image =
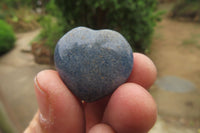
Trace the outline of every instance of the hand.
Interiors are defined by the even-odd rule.
[[[134,66],[131,74],[127,82],[117,88],[113,94],[97,101],[90,103],[83,103],[74,96],[64,84],[60,78],[57,72],[52,70],[46,70],[41,72],[36,76],[35,81],[35,89],[39,107],[38,111],[24,133],[92,133],[147,133],[152,127],[156,121],[157,111],[156,105],[152,97],[148,92],[147,89],[152,85],[156,78],[157,71],[154,65],[150,59],[144,55],[138,53],[134,53]]]

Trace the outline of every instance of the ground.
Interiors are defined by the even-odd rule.
[[[161,22],[157,26],[155,30],[151,51],[148,55],[153,61],[157,67],[158,73],[158,80],[163,77],[169,76],[173,76],[181,78],[186,80],[194,84],[196,89],[188,92],[182,92],[178,93],[173,91],[168,91],[161,88],[155,83],[155,84],[150,91],[156,101],[158,108],[159,119],[163,121],[164,126],[160,123],[157,124],[157,126],[165,127],[165,131],[161,132],[171,133],[175,132],[190,133],[196,133],[200,124],[200,97],[199,99],[200,93],[200,59],[199,61],[200,53],[200,29],[200,24],[191,23],[187,22],[181,22],[168,18],[166,15]]]
[[[35,63],[33,55],[29,52],[31,47],[29,44],[32,39],[39,33],[39,30],[35,30],[37,31],[32,31],[27,33],[23,33],[17,34],[17,40],[15,46],[15,48],[6,54],[0,57],[0,101],[2,101],[11,119],[19,132],[20,133],[24,130],[24,128],[28,125],[30,120],[32,119],[33,115],[37,110],[37,106],[33,85],[33,80],[37,73],[42,70],[44,69],[51,68],[47,65],[39,65]]]
[[[187,92],[177,92],[165,90],[156,83],[151,87],[150,92],[156,101],[158,108],[158,120],[150,133],[200,133],[198,132],[200,125],[200,86],[200,59],[199,61],[200,53],[200,24],[185,22],[181,22],[168,18],[166,14],[162,21],[158,23],[157,27],[156,27],[150,52],[148,55],[154,62],[158,70],[158,79],[157,81],[163,77],[170,76],[174,76],[188,81],[195,85],[195,89]],[[44,69],[51,68],[51,66],[45,65],[39,65],[34,62],[34,59],[32,54],[28,52],[30,48],[29,42],[40,32],[38,30],[25,33],[17,34],[17,38],[16,47],[11,51],[3,56],[0,57],[0,99],[3,103],[10,117],[19,132],[22,132],[29,123],[37,109],[37,105],[33,85],[33,80],[38,72]]]
[[[200,53],[200,24],[196,23],[188,22],[182,22],[168,18],[168,12],[164,17],[162,21],[156,26],[150,53],[147,55],[152,59],[156,66],[158,71],[158,77],[156,82],[151,89],[150,93],[151,93],[156,101],[158,108],[159,119],[163,122],[158,122],[154,128],[155,129],[161,129],[160,133],[161,132],[166,133],[180,132],[185,133],[197,133],[199,129],[200,125],[200,88],[200,59],[199,61]],[[182,79],[194,85],[195,89],[191,89],[191,91],[183,92],[176,92],[175,88],[179,87],[178,81],[174,86],[171,84],[167,85],[174,88],[169,89],[173,91],[166,90],[160,87],[158,83],[161,78],[166,77],[171,77],[173,76]],[[170,5],[163,5],[160,9],[170,10]],[[184,86],[181,87],[184,88]]]

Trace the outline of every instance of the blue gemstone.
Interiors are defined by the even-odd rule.
[[[79,98],[88,102],[92,102],[110,94],[117,88],[127,80],[132,70],[133,64],[133,57],[132,48],[123,36],[119,33],[115,31],[109,30],[94,30],[84,27],[78,27],[71,30],[64,35],[58,42],[56,46],[54,55],[55,65],[58,72],[61,78],[68,88]]]

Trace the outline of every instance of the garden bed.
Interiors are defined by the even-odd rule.
[[[48,46],[44,45],[46,43],[43,41],[39,41],[41,42],[33,42],[32,45],[32,52],[34,56],[35,62],[39,64],[52,64],[54,63],[53,58],[53,53],[52,53],[50,48]]]
[[[182,1],[177,3],[174,7],[171,13],[170,12],[170,17],[183,21],[189,21],[200,22],[200,1],[196,0],[191,1],[185,0]]]

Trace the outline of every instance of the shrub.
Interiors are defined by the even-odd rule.
[[[13,31],[10,25],[8,25],[5,21],[1,20],[0,21],[0,54],[2,54],[8,51],[13,48],[15,40],[14,32]]]
[[[44,15],[40,21],[40,23],[42,27],[42,29],[38,37],[39,40],[44,40],[44,45],[48,46],[52,51],[52,53],[54,49],[57,42],[64,33],[64,28],[59,22],[56,18],[50,15],[45,15],[45,17]]]
[[[65,30],[66,25],[63,18],[62,13],[55,3],[54,0],[50,0],[46,5],[45,10],[46,14],[43,15],[39,20],[40,26],[41,24],[42,29],[40,33],[36,38],[34,41],[37,42],[41,42],[49,48],[50,48],[52,53],[54,52],[54,49],[57,42],[64,33],[64,28]]]
[[[40,33],[32,42],[32,51],[35,57],[35,61],[38,63],[43,64],[52,64],[53,62],[53,55],[55,46],[57,42],[65,32],[64,31],[66,24],[63,20],[64,20],[62,14],[62,13],[55,3],[54,0],[50,0],[45,6],[45,14],[42,15],[38,20],[42,28],[41,32]]]
[[[32,30],[38,29],[40,26],[38,22],[37,21],[38,17],[39,19],[39,15],[31,10],[30,9],[29,7],[21,7],[21,8],[13,10],[8,10],[11,12],[7,14],[9,15],[5,15],[7,16],[5,20],[11,25],[12,25],[14,31],[17,32],[26,32]]]
[[[16,130],[13,125],[10,119],[9,118],[7,113],[1,101],[0,102],[0,131],[2,131],[4,133],[16,133]]]
[[[174,18],[184,18],[186,20],[195,21],[200,22],[200,1],[198,0],[182,0],[178,2],[177,2],[173,9],[172,10],[171,16]]]
[[[0,5],[0,19],[6,20],[10,25],[12,25],[14,31],[17,32],[24,32],[28,31],[33,30],[39,27],[39,25],[36,20],[38,15],[33,9],[34,9],[34,4],[37,4],[37,0],[1,0]]]
[[[59,9],[55,3],[55,0],[51,0],[46,4],[45,9],[45,10],[47,14],[51,14],[52,16],[56,16],[57,18],[62,19],[62,13],[60,9]]]
[[[157,16],[154,12],[157,4],[157,0],[100,0],[102,1],[96,0],[91,1],[87,0],[83,1],[84,0],[57,0],[56,2],[62,11],[65,16],[66,21],[69,25],[69,29],[79,26],[86,26],[95,29],[101,29],[106,28],[116,30],[124,35],[131,45],[135,49],[143,52],[149,48],[151,41],[151,37],[153,30],[154,25],[155,27]]]
[[[38,1],[30,0],[1,0],[1,4],[3,4],[7,7],[18,8],[22,6],[33,6],[31,5],[35,3]]]

